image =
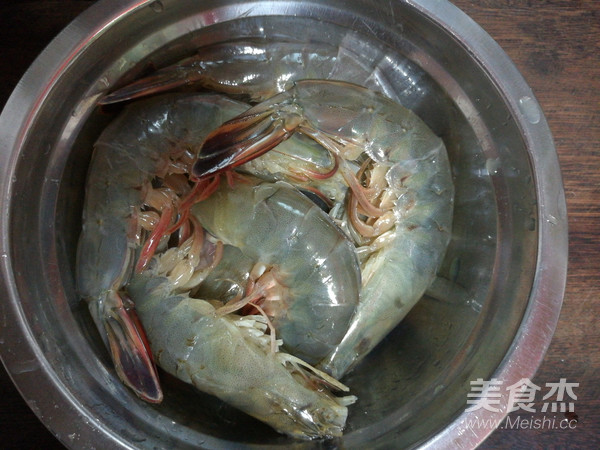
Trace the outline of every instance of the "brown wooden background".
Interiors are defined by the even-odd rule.
[[[533,382],[540,386],[566,378],[568,382],[577,382],[575,408],[576,428],[568,430],[498,430],[483,444],[481,448],[600,448],[600,331],[598,326],[600,314],[600,21],[600,0],[454,0],[455,4],[482,26],[507,52],[535,92],[552,129],[562,168],[569,214],[570,242],[569,272],[564,304],[556,334],[537,376]],[[93,2],[83,0],[0,1],[0,105],[4,105],[10,93],[24,72],[37,55],[61,29]],[[63,448],[32,413],[16,391],[5,372],[0,367],[0,448]],[[557,422],[563,417],[558,413]]]

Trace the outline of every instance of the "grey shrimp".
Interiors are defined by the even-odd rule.
[[[348,191],[347,201],[342,211],[342,225],[355,243],[361,263],[362,281],[359,306],[342,341],[319,365],[337,379],[347,373],[401,321],[423,294],[434,278],[445,253],[451,232],[454,190],[448,157],[443,143],[415,114],[398,104],[368,89],[345,82],[321,80],[304,80],[295,83],[290,89],[257,105],[214,131],[205,143],[200,157],[194,165],[194,175],[200,177],[219,172],[268,152],[297,132],[313,139],[328,150],[339,166],[338,171]]]
[[[227,303],[190,296],[196,290],[194,285],[184,292],[165,275],[173,265],[185,260],[187,253],[174,248],[155,255],[146,269],[133,277],[127,288],[136,307],[158,365],[175,376],[263,421],[282,433],[299,438],[308,439],[341,435],[347,414],[346,406],[356,399],[351,396],[336,398],[328,389],[347,391],[345,386],[309,365],[303,358],[308,355],[326,355],[342,339],[357,302],[360,274],[352,245],[323,211],[288,184],[257,183],[246,181],[230,187],[225,182],[208,198],[193,206],[192,213],[216,238],[222,239],[231,252],[225,267],[230,268],[236,258],[250,273],[250,286],[243,299],[235,297]],[[238,314],[245,306],[256,311],[244,315]],[[218,272],[220,263],[213,269]]]
[[[217,314],[220,304],[190,297],[187,293],[178,294],[160,268],[153,260],[145,271],[132,277],[128,290],[135,302],[157,362],[164,370],[202,391],[213,395],[271,426],[277,431],[301,439],[323,438],[341,436],[348,413],[347,407],[357,399],[351,396],[336,397],[328,389],[347,391],[347,387],[306,364],[300,359],[281,351],[272,351],[270,336],[266,334],[267,326],[262,315]]]
[[[142,225],[151,230],[160,220],[150,211],[143,211],[144,206],[153,205],[155,210],[173,208],[167,192],[153,189],[151,183],[155,176],[165,177],[171,174],[185,171],[195,155],[190,153],[190,149],[197,148],[212,129],[248,107],[218,95],[174,96],[157,98],[130,105],[106,128],[96,142],[87,180],[82,229],[78,246],[76,273],[78,293],[88,302],[89,310],[104,341],[110,351],[117,373],[123,382],[145,401],[161,402],[162,393],[153,361],[145,343],[144,333],[135,316],[135,309],[123,291],[142,247],[144,239]],[[186,168],[180,165],[187,157]],[[198,122],[198,113],[204,118]]]

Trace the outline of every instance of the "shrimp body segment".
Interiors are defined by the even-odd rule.
[[[360,269],[353,245],[327,214],[294,188],[286,183],[246,183],[229,187],[225,183],[209,198],[193,206],[192,212],[207,231],[225,243],[236,247],[255,263],[258,290],[262,287],[265,291],[256,302],[267,313],[283,342],[283,347],[288,352],[312,364],[317,362],[333,351],[344,335],[358,302],[360,287]]]
[[[139,226],[145,199],[152,190],[151,180],[156,176],[164,176],[178,168],[173,164],[190,149],[198,148],[211,129],[247,108],[244,104],[216,95],[197,95],[188,97],[175,96],[156,98],[128,106],[103,132],[96,143],[89,170],[84,207],[82,231],[79,239],[76,272],[78,293],[87,301],[92,316],[111,354],[118,375],[139,397],[151,402],[161,402],[162,395],[155,367],[146,344],[143,331],[135,316],[135,309],[122,289],[130,276],[143,240],[143,229]]]
[[[319,366],[338,379],[353,367],[401,321],[431,283],[441,263],[450,238],[454,191],[449,161],[444,144],[415,114],[398,104],[368,89],[346,82],[322,80],[303,80],[295,83],[290,89],[254,106],[213,132],[203,145],[203,157],[196,162],[193,169],[195,176],[201,177],[224,170],[238,161],[250,161],[252,154],[260,155],[296,133],[301,133],[313,139],[329,151],[339,162],[339,171],[347,187],[347,202],[341,222],[348,235],[354,242],[361,262],[362,282],[359,305],[344,339]],[[297,175],[290,173],[290,179]]]

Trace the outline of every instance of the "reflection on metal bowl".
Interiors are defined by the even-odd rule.
[[[166,377],[164,402],[159,406],[142,403],[118,381],[107,354],[75,291],[73,274],[87,166],[94,140],[110,118],[97,112],[96,101],[103,94],[146,70],[150,63],[159,67],[193,53],[196,47],[241,37],[267,37],[274,40],[305,40],[339,46],[349,36],[374,55],[372,67],[400,101],[413,110],[445,141],[452,165],[456,193],[453,236],[440,275],[451,287],[435,285],[401,324],[344,381],[360,401],[351,407],[345,436],[330,445],[344,448],[406,446],[473,447],[493,431],[490,427],[468,428],[474,417],[500,419],[507,413],[504,398],[498,411],[465,412],[471,380],[497,378],[507,386],[534,374],[550,341],[562,302],[567,261],[566,210],[558,163],[549,129],[533,94],[502,50],[471,20],[449,3],[420,0],[385,3],[367,0],[304,2],[290,0],[237,2],[218,0],[202,2],[168,0],[143,2],[107,0],[95,4],[59,35],[28,71],[7,104],[0,121],[2,203],[0,244],[3,308],[0,350],[4,364],[32,409],[63,443],[70,447],[221,447],[225,446],[310,448],[316,443],[295,442],[206,395]]]

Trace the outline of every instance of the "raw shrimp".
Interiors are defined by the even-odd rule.
[[[155,176],[165,176],[171,172],[187,171],[177,162],[186,156],[193,162],[193,154],[186,154],[199,147],[211,129],[248,108],[243,104],[217,95],[191,96],[187,95],[157,98],[131,105],[106,128],[96,143],[87,181],[82,230],[78,244],[77,267],[77,287],[80,294],[88,303],[91,314],[111,354],[118,376],[140,397],[151,402],[161,402],[162,394],[154,365],[144,341],[142,328],[138,325],[133,306],[121,290],[129,277],[142,241],[140,222],[151,217],[140,209],[156,192],[150,183]]]
[[[355,242],[361,263],[362,283],[359,305],[343,341],[318,365],[338,379],[354,366],[401,321],[431,283],[441,262],[450,238],[454,191],[448,158],[443,142],[413,113],[394,102],[372,91],[350,83],[320,80],[304,80],[296,83],[288,90],[250,109],[213,132],[205,143],[193,170],[194,176],[203,177],[217,173],[264,153],[297,132],[310,137],[329,150],[339,164],[339,170],[350,192],[342,220],[345,229]]]
[[[117,90],[100,100],[101,104],[115,103],[165,91],[188,85],[195,85],[229,94],[242,95],[252,101],[262,100],[286,89],[295,80],[307,78],[327,78],[334,68],[338,50],[335,46],[292,42],[277,42],[258,39],[250,39],[216,44],[200,48],[198,54],[161,69]]]
[[[333,351],[344,335],[358,302],[360,286],[360,270],[353,245],[327,215],[310,200],[286,183],[253,183],[246,181],[229,188],[225,183],[207,199],[193,205],[192,213],[207,231],[226,244],[236,247],[255,264],[251,271],[252,290],[246,293],[246,301],[254,297],[252,304],[260,306],[271,320],[286,351],[312,364],[317,362]],[[234,308],[243,307],[243,301]]]
[[[188,290],[184,292],[167,275],[173,266],[185,261],[193,245],[170,249],[157,253],[143,273],[134,275],[127,287],[145,329],[158,365],[171,374],[265,422],[280,432],[302,439],[340,436],[345,423],[348,405],[356,401],[354,396],[336,398],[327,389],[347,391],[347,387],[307,364],[302,357],[313,354],[324,356],[334,348],[344,334],[358,300],[360,273],[353,246],[327,215],[294,188],[284,183],[271,184],[247,179],[231,187],[225,182],[209,197],[193,206],[192,215],[217,238],[222,239],[226,246],[223,257],[207,276],[200,279],[198,289],[188,283]],[[218,300],[209,301],[190,297],[189,292],[206,292],[207,288],[219,297],[234,298],[224,305]],[[265,314],[240,316],[234,313],[246,306]],[[239,299],[244,284],[250,282],[251,289],[243,289],[244,300]],[[293,355],[279,350],[280,345],[293,351]]]
[[[346,391],[345,386],[307,365],[299,359],[281,351],[273,352],[270,345],[270,337],[265,334],[266,325],[262,316],[229,314],[221,315],[211,302],[190,297],[186,294],[175,294],[173,286],[162,270],[159,257],[155,257],[144,272],[133,277],[128,288],[145,328],[157,363],[166,371],[204,392],[214,395],[252,416],[268,424],[278,431],[297,438],[310,439],[340,436],[347,417],[347,406],[356,400],[354,396],[337,397],[329,392],[328,387]]]

